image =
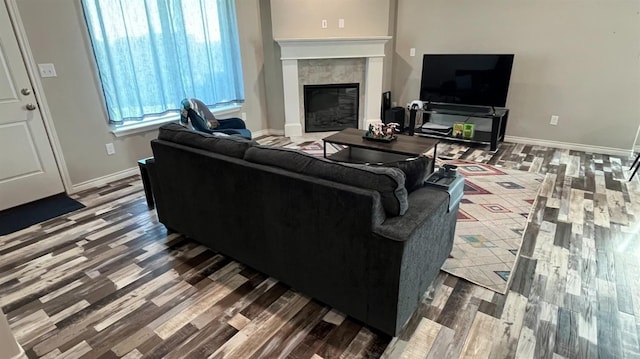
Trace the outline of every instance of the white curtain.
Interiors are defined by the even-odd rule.
[[[179,110],[182,98],[197,98],[209,105],[244,102],[244,93],[234,0],[82,0],[85,15],[99,71],[110,120],[115,123],[133,120],[141,120],[144,116],[159,115]]]

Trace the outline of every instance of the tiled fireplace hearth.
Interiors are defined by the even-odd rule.
[[[359,128],[367,128],[369,123],[380,122],[380,114],[382,89],[384,46],[391,36],[378,36],[363,38],[327,38],[305,39],[276,39],[281,48],[281,56],[283,71],[283,78],[285,106],[285,136],[302,136],[304,127],[304,113],[302,92],[303,86],[309,84],[309,73],[316,73],[314,69],[308,67],[315,64],[319,67],[317,73],[327,72],[327,68],[339,68],[352,63],[354,67],[345,70],[361,80],[355,81],[343,81],[360,83],[361,98],[360,105],[362,115],[359,121]],[[343,77],[338,74],[317,80],[317,84],[337,82],[334,76]],[[358,60],[352,61],[346,61],[342,59],[363,59],[364,66],[359,66]],[[313,59],[325,59],[322,61],[304,61]]]

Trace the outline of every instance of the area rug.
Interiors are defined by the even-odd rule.
[[[0,212],[0,236],[4,235],[29,227],[33,225],[50,219],[85,207],[83,204],[69,197],[66,194],[62,193],[5,210]]]
[[[441,270],[502,294],[507,290],[511,272],[514,267],[528,221],[528,216],[534,206],[544,175],[496,167],[482,163],[457,160],[437,160],[437,164],[451,163],[458,166],[458,171],[465,176],[464,196],[461,202],[456,228],[453,250]],[[323,141],[306,141],[294,142],[277,137],[258,142],[301,150],[314,156],[323,157]],[[334,153],[345,146],[329,144],[327,154]]]
[[[507,290],[511,271],[515,264],[528,222],[528,217],[535,203],[544,175],[490,166],[485,164],[455,161],[447,163],[457,164],[459,172],[465,176],[464,194],[458,214],[453,250],[443,266],[442,270],[502,294]]]

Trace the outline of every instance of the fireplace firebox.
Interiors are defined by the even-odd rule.
[[[305,132],[339,131],[348,128],[358,128],[359,98],[359,83],[345,83],[341,84],[304,85],[304,106]]]

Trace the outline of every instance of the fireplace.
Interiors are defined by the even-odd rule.
[[[300,82],[299,62],[303,64],[309,60],[322,59],[362,59],[364,70],[362,74],[364,80],[360,82],[361,93],[358,106],[360,114],[356,128],[366,129],[372,123],[381,122],[380,113],[383,76],[383,68],[384,46],[391,36],[371,36],[373,37],[351,38],[274,39],[280,44],[283,75],[285,122],[284,131],[286,136],[302,136],[305,120],[303,104],[305,98],[301,93],[303,86],[309,84]],[[310,84],[326,84],[323,78],[323,81],[315,81]],[[351,83],[356,81],[349,79],[341,79]]]
[[[304,106],[305,128],[306,132],[338,131],[347,128],[358,128],[359,92],[359,83],[346,83],[344,84],[304,85]]]

